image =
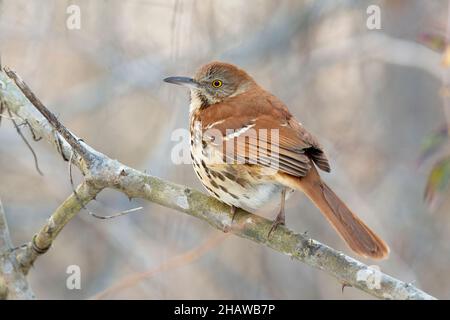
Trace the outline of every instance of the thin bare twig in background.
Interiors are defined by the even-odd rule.
[[[72,170],[73,152],[72,152],[69,158],[68,165],[69,178],[72,191],[74,195],[80,203],[81,206],[87,213],[95,218],[103,220],[110,219],[125,215],[139,210],[143,209],[143,207],[139,207],[133,208],[126,210],[110,215],[102,216],[95,213],[90,210],[85,206],[80,198],[77,193],[73,180]]]
[[[8,113],[10,117],[10,119],[14,126],[16,130],[16,131],[32,154],[34,160],[34,164],[37,172],[42,176],[44,175],[42,171],[40,170],[37,156],[33,148],[21,131],[20,127],[19,126],[14,119],[10,110],[8,108]],[[34,139],[34,132],[33,134],[33,138],[36,142],[36,139]]]
[[[90,153],[86,149],[74,135],[63,126],[59,121],[54,114],[48,111],[48,110],[29,88],[17,74],[13,71],[6,67],[4,67],[4,71],[8,76],[8,77],[14,81],[16,85],[20,88],[22,92],[27,98],[36,108],[49,122],[64,138],[71,146],[85,161],[89,165],[91,164],[92,160]]]
[[[92,297],[92,299],[105,299],[118,292],[127,288],[135,285],[139,282],[151,277],[158,273],[165,272],[169,270],[175,269],[193,262],[198,259],[224,241],[230,234],[225,233],[215,234],[213,236],[209,237],[202,243],[194,248],[173,257],[154,268],[151,269],[145,272],[137,273],[126,277],[120,280],[108,288]]]
[[[220,234],[215,234],[209,237],[196,247],[172,258],[164,262],[158,266],[148,271],[131,275],[124,278],[103,291],[95,295],[92,299],[104,299],[114,293],[134,285],[138,282],[154,275],[159,272],[163,272],[186,265],[196,260],[223,242],[230,234],[228,233],[218,233]],[[233,228],[237,230],[244,227],[242,223]]]

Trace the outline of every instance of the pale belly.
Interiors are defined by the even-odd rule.
[[[269,175],[265,175],[265,169],[260,166],[258,170],[253,166],[238,164],[211,163],[211,158],[206,156],[203,150],[196,149],[196,145],[192,142],[191,147],[191,156],[193,163],[194,170],[209,194],[227,204],[253,212],[258,211],[270,211],[279,206],[281,202],[281,192],[285,187],[277,183],[272,182]],[[292,190],[288,190],[288,195],[290,194]]]
[[[272,210],[279,207],[281,202],[281,194],[284,186],[274,182],[271,178],[276,172],[267,168],[257,166],[257,170],[250,165],[224,163],[222,157],[222,153],[218,152],[215,148],[207,144],[202,141],[201,126],[195,122],[195,111],[199,108],[200,103],[194,94],[191,99],[191,110],[190,127],[192,132],[190,148],[194,170],[208,193],[224,203],[253,212],[259,213]],[[288,188],[286,198],[294,191]]]

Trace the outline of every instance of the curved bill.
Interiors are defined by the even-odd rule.
[[[169,77],[164,79],[165,82],[175,84],[180,85],[191,88],[197,88],[200,86],[199,85],[194,79],[187,77],[176,76],[174,77]]]

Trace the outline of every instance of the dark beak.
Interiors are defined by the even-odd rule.
[[[199,86],[199,84],[193,79],[188,77],[184,77],[176,76],[174,77],[169,77],[164,79],[165,82],[175,84],[184,86],[190,88],[198,88]]]

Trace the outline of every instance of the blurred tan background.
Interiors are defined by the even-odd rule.
[[[323,144],[331,160],[332,172],[323,176],[351,207],[391,245],[390,258],[377,264],[387,273],[413,284],[439,298],[450,298],[450,217],[447,204],[432,212],[422,198],[432,162],[417,166],[423,138],[445,122],[446,114],[441,92],[444,69],[440,53],[430,49],[418,40],[424,32],[445,32],[447,19],[447,1],[301,1],[297,0],[277,1],[130,0],[126,1],[50,1],[2,0],[0,4],[0,50],[2,62],[18,72],[47,106],[56,113],[64,124],[94,148],[133,167],[175,182],[202,189],[190,165],[175,165],[170,160],[172,131],[188,126],[188,92],[161,82],[164,77],[172,75],[191,75],[201,64],[217,59],[235,63],[247,70],[257,81],[284,101],[293,113]],[[119,192],[105,191],[88,208],[105,215],[142,205],[143,211],[110,220],[97,220],[83,211],[65,228],[49,252],[38,260],[29,275],[31,286],[39,299],[132,299],[200,298],[211,299],[369,299],[367,295],[349,287],[341,293],[341,286],[334,278],[266,248],[233,236],[223,236],[203,222],[178,212],[138,200],[130,201]],[[15,245],[29,241],[51,213],[71,192],[66,163],[46,142],[33,143],[44,177],[36,172],[31,154],[6,118],[0,126],[0,196],[5,207]],[[305,197],[295,194],[287,204],[287,223],[290,228],[352,255],[343,242]],[[67,290],[65,269],[70,265],[81,266],[81,290]],[[66,26],[67,6],[77,4],[81,10],[81,30],[69,30]],[[381,30],[368,30],[366,8],[372,4],[381,7]]]

